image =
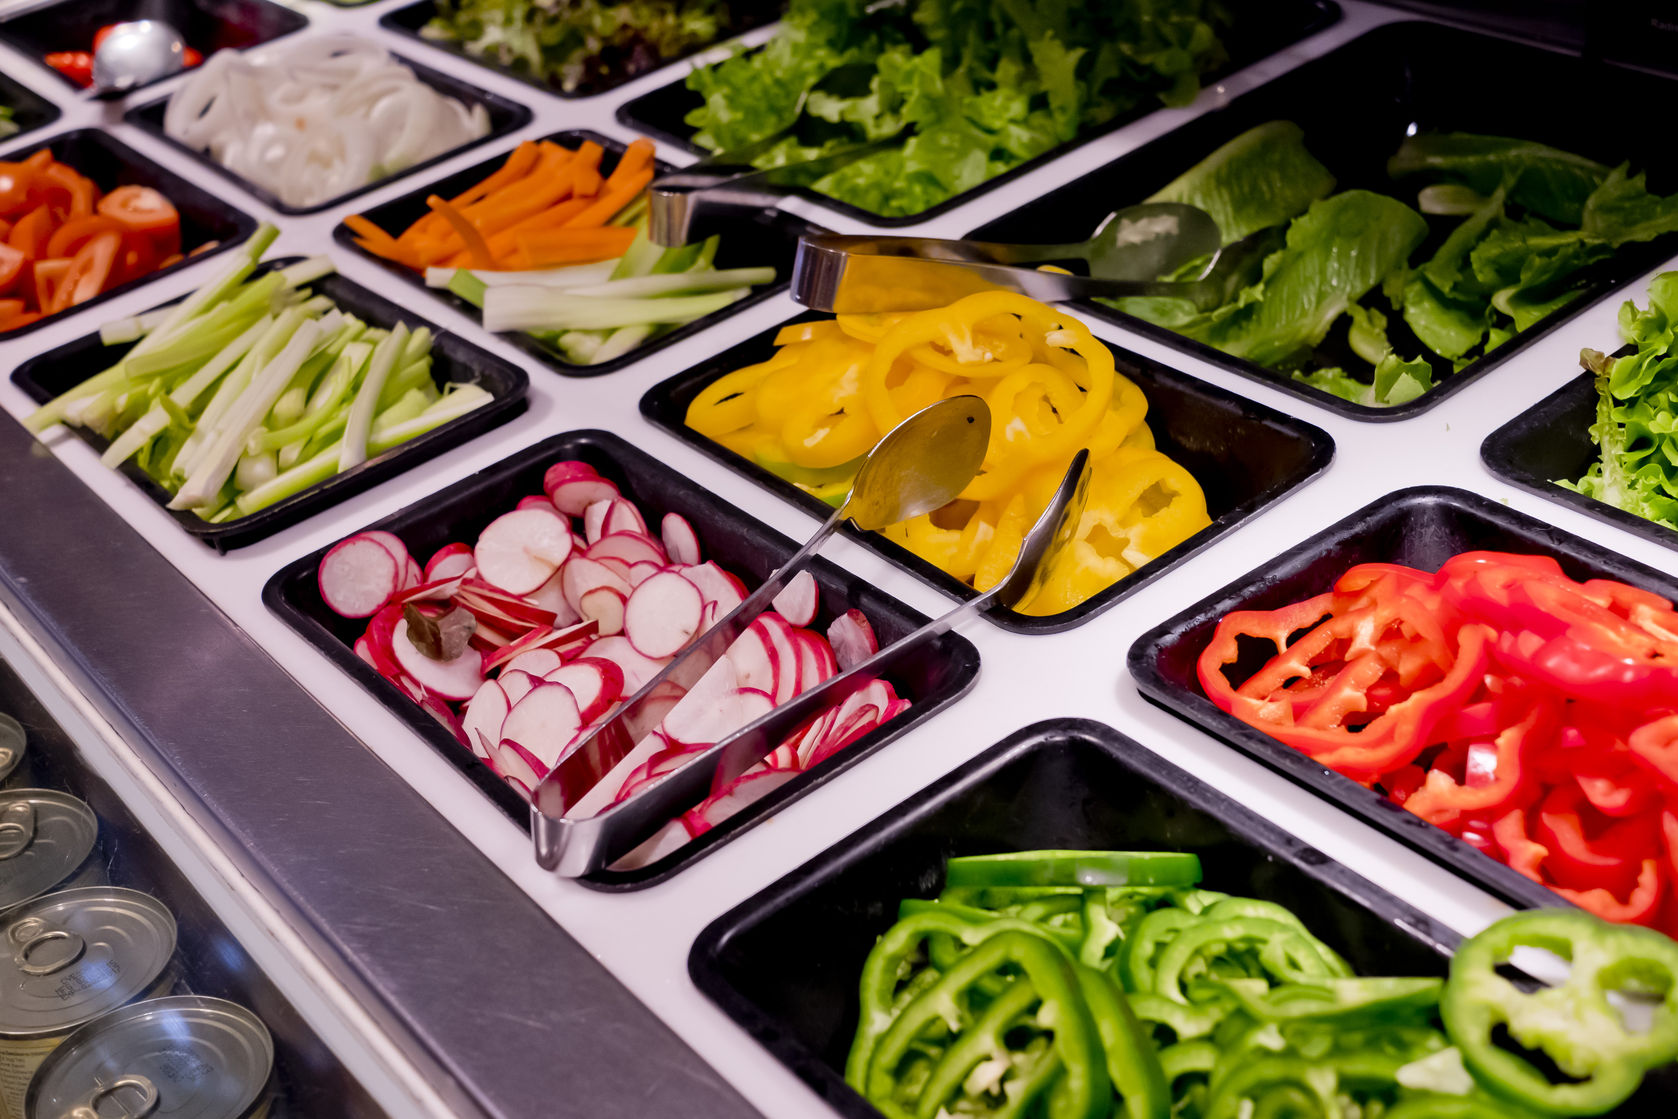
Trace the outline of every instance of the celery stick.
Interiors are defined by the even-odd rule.
[[[556,298],[549,289],[510,287],[492,289],[484,309],[484,327],[493,332],[578,329],[595,330],[650,323],[684,323],[722,309],[750,294],[748,288],[739,288],[693,296],[641,299]]]
[[[537,337],[550,342],[572,364],[585,365],[594,363],[595,355],[606,339],[606,334],[598,331],[568,331],[563,333],[545,332],[537,333]]]
[[[385,382],[407,342],[408,332],[406,326],[399,324],[391,334],[380,343],[357,392],[346,420],[345,434],[340,451],[338,471],[347,471],[367,458],[367,439],[375,413],[377,403]]]
[[[608,224],[620,227],[627,227],[642,222],[647,212],[649,203],[647,195],[644,191],[636,197],[632,202],[611,219]]]
[[[288,426],[267,432],[254,433],[247,445],[247,453],[281,449],[281,468],[288,467],[300,456],[305,442],[345,400],[358,375],[373,351],[373,347],[362,343],[354,343],[339,356],[332,369],[308,402],[303,416]],[[285,451],[293,448],[290,462],[285,461]]]
[[[169,508],[190,508],[203,505],[220,490],[235,467],[248,433],[257,426],[316,344],[320,333],[318,323],[312,321],[301,323],[278,356],[252,378],[251,383],[211,433],[212,439],[185,484],[170,503]]]
[[[171,467],[171,473],[184,478],[191,475],[196,469],[209,441],[210,433],[249,385],[257,372],[264,368],[287,343],[303,320],[303,315],[294,311],[287,311],[274,320],[261,337],[220,384],[199,418],[194,432],[188,437]]]
[[[201,363],[217,353],[229,343],[242,335],[259,316],[251,315],[205,331],[195,329],[168,345],[138,356],[124,359],[130,377],[148,377],[186,363]]]
[[[251,325],[169,394],[169,399],[181,409],[193,409],[201,395],[218,381],[223,375],[255,347],[273,324],[273,320],[265,316]]]
[[[433,338],[432,330],[424,325],[411,332],[397,363],[397,368],[402,368],[429,356]]]
[[[300,287],[336,273],[337,269],[329,256],[323,255],[312,256],[287,267],[279,272],[288,287]]]
[[[432,385],[430,357],[426,357],[420,360],[399,368],[389,376],[379,395],[376,408],[381,411],[410,390],[421,388],[428,388]]]
[[[487,288],[486,284],[472,273],[465,270],[457,270],[446,286],[448,291],[476,307],[483,308]]]
[[[499,286],[509,284],[538,284],[563,288],[572,286],[605,282],[611,277],[617,261],[605,261],[589,264],[565,266],[549,269],[512,271],[470,271],[471,276],[487,286]],[[447,288],[459,268],[428,268],[425,275],[427,286],[433,288]]]
[[[163,321],[136,345],[136,350],[144,352],[150,347],[172,339],[173,332],[205,309],[225,299],[253,273],[262,255],[278,235],[277,228],[265,222],[240,251],[236,260],[218,277],[195,291],[170,311]]]
[[[585,364],[602,364],[616,359],[632,351],[643,344],[657,332],[657,327],[645,324],[640,324],[621,327],[615,330],[596,348]]]
[[[392,425],[412,419],[424,412],[433,402],[432,398],[419,389],[413,389],[403,395],[398,401],[379,413],[375,421],[374,427],[381,425]]]
[[[776,277],[775,269],[769,267],[720,270],[690,271],[671,274],[658,274],[612,281],[600,285],[564,289],[563,296],[588,298],[635,297],[654,297],[693,294],[739,287],[750,287],[773,282]]]
[[[613,280],[627,279],[651,274],[654,267],[664,254],[660,247],[653,244],[648,237],[645,229],[641,229],[623,256],[619,259],[608,279]]]
[[[234,471],[235,486],[242,492],[254,488],[272,480],[278,473],[275,457],[271,452],[253,455],[247,453],[240,457]]]

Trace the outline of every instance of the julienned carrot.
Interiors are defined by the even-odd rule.
[[[601,226],[637,196],[652,180],[654,172],[649,168],[632,176],[617,187],[601,195],[597,201],[567,222],[566,227],[578,229]]]
[[[520,241],[518,253],[523,267],[529,269],[542,269],[566,264],[585,263],[616,258],[626,252],[636,236],[636,229],[609,226],[586,229],[561,229],[525,235]]]
[[[427,198],[427,205],[446,219],[460,237],[472,259],[474,267],[487,270],[496,268],[496,261],[482,235],[464,215],[439,196],[432,195]]]
[[[637,139],[628,147],[611,174],[606,180],[605,188],[608,192],[620,186],[631,177],[652,166],[654,149],[652,142],[645,139]]]
[[[360,215],[347,215],[343,221],[360,239],[360,244],[371,252],[413,267],[415,259],[410,251],[373,222]],[[440,221],[445,220],[438,215]]]

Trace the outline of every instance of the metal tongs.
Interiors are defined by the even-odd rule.
[[[615,862],[673,818],[719,787],[778,745],[779,737],[755,754],[739,743],[744,732],[703,752],[671,776],[620,805],[586,818],[568,815],[664,719],[673,694],[686,695],[847,518],[865,529],[881,528],[937,509],[955,498],[979,471],[990,438],[990,411],[981,398],[960,395],[934,404],[902,422],[877,443],[859,470],[849,496],[802,548],[742,603],[702,635],[617,710],[609,720],[560,759],[533,791],[532,827],[539,863],[566,876],[579,876]],[[770,722],[789,733],[798,723],[783,724],[773,712],[745,730]],[[903,653],[894,645],[873,657],[894,660]],[[916,644],[937,632],[930,630],[907,639]],[[848,672],[827,682],[858,679]],[[850,694],[827,692],[832,703]]]

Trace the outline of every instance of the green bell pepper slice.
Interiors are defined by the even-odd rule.
[[[1192,853],[1172,852],[1058,851],[1031,851],[951,858],[946,867],[946,886],[957,888],[990,887],[1064,887],[1143,886],[1192,887],[1201,880],[1200,859]]]
[[[1271,987],[1265,979],[1227,980],[1224,985],[1236,997],[1245,1013],[1264,1022],[1306,1019],[1396,1023],[1430,1015],[1437,1004],[1445,982],[1437,978],[1347,978],[1333,977],[1306,983],[1288,983]]]
[[[1184,987],[1193,966],[1209,970],[1209,960],[1240,949],[1257,948],[1263,969],[1282,982],[1307,980],[1337,975],[1340,959],[1299,926],[1259,917],[1231,917],[1224,920],[1204,915],[1176,933],[1160,953],[1153,975],[1153,992],[1184,1004],[1192,1001]]]
[[[1583,911],[1539,910],[1504,918],[1462,944],[1453,958],[1440,1013],[1469,1070],[1484,1087],[1498,1097],[1547,1115],[1599,1115],[1612,1109],[1635,1092],[1645,1072],[1678,1058],[1678,943],[1651,929],[1628,925],[1611,925]],[[1571,962],[1567,982],[1526,993],[1497,971],[1520,946],[1547,950]],[[1631,1031],[1607,997],[1611,990],[1641,996],[1654,1003],[1648,1030]],[[1555,1083],[1522,1055],[1498,1046],[1493,1033],[1501,1025],[1518,1045],[1545,1054],[1572,1082]]]
[[[1106,1052],[1109,1079],[1121,1098],[1123,1119],[1167,1119],[1171,1110],[1172,1096],[1157,1054],[1147,1032],[1133,1013],[1124,994],[1105,973],[1079,964],[1076,971],[1083,995]]]

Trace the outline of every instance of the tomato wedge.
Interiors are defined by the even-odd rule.
[[[72,260],[66,275],[56,290],[50,313],[62,311],[96,297],[105,289],[122,243],[122,235],[109,231],[97,235],[86,243]]]
[[[152,188],[135,185],[129,185],[116,188],[99,200],[97,207],[98,213],[116,221],[129,230],[156,235],[179,229],[179,213],[167,197]]]
[[[35,298],[35,306],[39,308],[48,308],[53,305],[57,291],[67,274],[72,262],[71,257],[37,260],[32,267]]]
[[[86,242],[99,233],[115,230],[121,233],[122,227],[113,219],[97,213],[83,217],[74,218],[59,226],[48,242],[46,255],[51,258],[71,258]]]
[[[52,213],[48,206],[42,205],[32,210],[15,223],[7,239],[9,245],[31,259],[46,257],[54,225]]]
[[[22,275],[28,258],[20,251],[7,244],[0,243],[0,294],[4,294],[16,284]]]

